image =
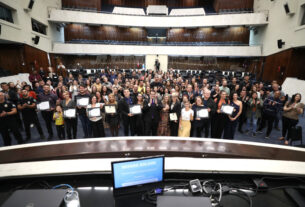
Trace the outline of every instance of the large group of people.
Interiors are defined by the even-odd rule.
[[[46,139],[46,132],[42,129],[37,113],[41,113],[46,126],[49,140],[54,139],[53,125],[56,126],[57,135],[58,139],[77,139],[78,119],[81,123],[84,138],[93,137],[105,137],[105,130],[109,130],[112,136],[118,136],[119,128],[123,128],[124,136],[168,136],[191,137],[207,137],[229,139],[234,139],[235,132],[246,133],[254,137],[264,129],[267,123],[265,138],[270,138],[273,129],[279,130],[279,121],[282,120],[282,137],[278,137],[286,144],[290,143],[286,132],[297,125],[299,117],[303,112],[304,104],[301,103],[301,95],[297,93],[291,97],[285,95],[276,81],[272,82],[270,88],[263,83],[252,80],[247,75],[241,80],[233,76],[229,77],[222,77],[211,82],[209,78],[204,76],[184,76],[170,69],[166,72],[143,71],[139,70],[128,73],[107,69],[85,78],[81,75],[70,74],[66,77],[53,73],[47,76],[43,69],[35,71],[29,77],[30,85],[25,82],[19,83],[1,83],[0,102],[0,128],[2,137],[6,146],[11,145],[11,132],[19,144],[31,140],[31,128],[36,127],[41,139]],[[25,130],[26,138],[22,137],[20,130]]]

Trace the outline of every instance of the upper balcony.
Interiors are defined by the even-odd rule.
[[[267,18],[268,14],[264,13],[246,13],[207,15],[181,16],[147,16],[123,14],[106,13],[88,12],[83,11],[65,10],[53,9],[50,11],[49,20],[50,22],[59,23],[77,23],[93,25],[111,25],[131,27],[140,27],[163,28],[176,28],[213,27],[240,26],[262,26],[268,24]]]

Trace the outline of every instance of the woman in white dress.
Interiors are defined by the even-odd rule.
[[[181,111],[181,115],[179,125],[178,136],[181,137],[190,137],[191,127],[191,121],[193,121],[194,112],[190,107],[190,102],[188,101],[184,103],[184,107]]]

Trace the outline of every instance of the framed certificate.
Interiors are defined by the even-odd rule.
[[[41,111],[50,110],[50,105],[49,101],[45,101],[43,102],[42,102],[38,104],[37,105],[37,109]]]
[[[197,114],[195,115],[199,118],[209,118],[209,113],[207,108],[204,108],[197,110]]]
[[[142,112],[141,105],[131,105],[129,109],[130,109],[130,113],[134,115],[141,114]]]
[[[223,104],[221,108],[221,113],[224,113],[228,115],[232,115],[233,113],[234,107],[230,105],[224,104]]]
[[[104,106],[105,108],[105,113],[108,114],[113,114],[117,113],[115,105],[106,105]]]
[[[86,107],[89,103],[89,97],[82,97],[84,98],[78,97],[77,100],[77,106]]]
[[[97,108],[88,108],[88,114],[89,118],[96,117],[100,117],[101,115],[101,111],[99,107]]]
[[[64,110],[64,118],[76,118],[76,109],[66,109],[68,110]]]
[[[170,121],[177,121],[178,119],[177,114],[175,113],[170,113],[169,115]]]

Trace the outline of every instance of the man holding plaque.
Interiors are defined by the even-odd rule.
[[[135,135],[135,119],[134,115],[130,113],[130,106],[134,104],[135,101],[131,98],[129,89],[125,88],[123,94],[124,92],[124,98],[120,100],[119,105],[119,111],[120,111],[123,122],[124,130],[124,136],[129,136],[129,129],[132,137],[133,136]]]
[[[207,89],[205,89],[203,95],[203,105],[205,109],[206,107],[209,113],[209,114],[208,118],[204,119],[203,124],[204,133],[206,138],[209,137],[209,133],[211,122],[211,117],[213,117],[216,112],[216,105],[212,98],[211,97],[211,91]]]
[[[22,115],[22,119],[24,123],[26,134],[27,137],[26,140],[30,140],[31,138],[31,134],[30,125],[33,124],[35,125],[40,135],[40,138],[43,139],[45,138],[39,121],[37,115],[35,108],[36,110],[36,100],[32,97],[29,96],[29,92],[25,89],[23,89],[22,92],[22,97],[23,98],[19,99],[18,105],[18,109],[21,111]]]
[[[77,110],[78,116],[80,120],[82,125],[85,138],[87,138],[91,136],[91,126],[90,121],[87,116],[86,109],[89,104],[90,96],[86,91],[86,86],[82,84],[82,85],[79,86],[79,94],[75,96],[76,101],[77,105]]]
[[[56,95],[51,93],[50,90],[50,86],[48,85],[44,85],[43,88],[43,93],[40,93],[38,96],[38,102],[42,103],[43,102],[49,102],[49,109],[48,109],[41,111],[42,116],[46,124],[46,125],[49,135],[48,140],[49,138],[49,140],[53,138],[53,132],[52,128],[53,118],[53,113],[56,105],[57,97]]]
[[[156,93],[155,91],[151,91],[149,99],[144,101],[143,111],[144,113],[145,134],[147,136],[156,136],[157,134],[157,130],[160,119],[160,111],[161,111],[163,107],[161,101],[158,101],[157,96],[156,98]]]

